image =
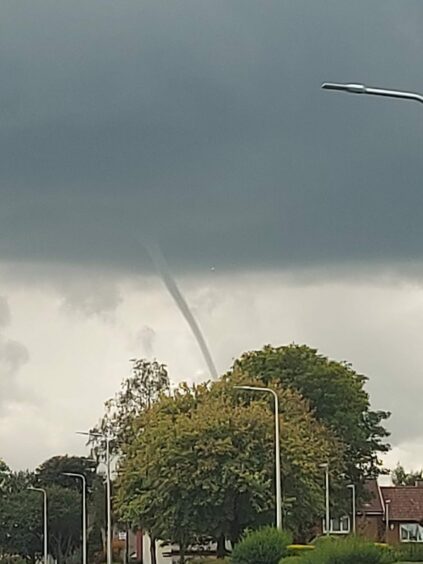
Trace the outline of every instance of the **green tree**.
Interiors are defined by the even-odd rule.
[[[79,492],[74,489],[52,484],[47,490],[48,494],[49,536],[49,552],[59,564],[66,562],[81,545],[81,496]]]
[[[89,441],[93,457],[104,462],[106,457],[106,434],[110,439],[110,452],[112,456],[119,456],[125,445],[131,443],[134,439],[133,423],[140,414],[149,409],[161,394],[169,391],[170,383],[166,366],[156,361],[150,361],[143,359],[132,359],[132,374],[122,382],[121,388],[114,398],[109,399],[105,404],[105,413],[98,425],[92,429],[93,434]],[[151,537],[151,562],[156,563],[156,539]]]
[[[172,398],[164,397],[135,421],[134,441],[124,449],[117,498],[119,510],[125,518],[153,532],[155,536],[179,543],[183,557],[186,546],[195,539],[207,535],[212,535],[218,542],[221,550],[227,537],[236,542],[245,528],[268,523],[274,519],[274,417],[267,401],[253,401],[243,398],[223,381],[209,386],[182,386]],[[285,488],[285,500],[292,505],[288,519],[291,527],[298,530],[309,525],[323,508],[323,493],[318,484],[321,471],[319,464],[334,456],[337,446],[324,427],[317,422],[297,393],[291,390],[280,390],[282,412],[283,467]]]
[[[65,476],[64,473],[70,472],[84,475],[87,481],[87,488],[89,492],[92,488],[93,482],[96,477],[96,473],[97,463],[93,460],[86,457],[59,455],[48,459],[37,468],[35,474],[37,483],[48,487],[54,484],[73,489],[81,492],[81,480],[77,480],[73,478]]]
[[[105,403],[105,412],[99,424],[92,429],[92,433],[110,437],[110,448],[111,454],[119,454],[123,446],[132,439],[132,423],[136,417],[153,404],[161,394],[168,391],[170,384],[166,366],[156,361],[148,361],[144,359],[132,359],[132,375],[123,380],[120,391]],[[106,445],[104,438],[92,435],[89,442],[92,448],[92,455],[104,461],[105,457]]]
[[[389,434],[383,424],[390,414],[384,411],[371,411],[369,395],[364,387],[367,380],[366,376],[356,373],[349,364],[328,359],[310,347],[297,345],[277,347],[266,346],[261,350],[244,353],[235,363],[227,378],[237,379],[242,375],[268,385],[294,389],[307,399],[318,420],[324,424],[336,435],[343,445],[345,469],[349,479],[356,483],[360,483],[366,478],[377,476],[381,471],[380,454],[388,451],[390,447],[385,441]]]
[[[25,560],[34,564],[42,553],[42,507],[39,496],[25,490],[21,490],[7,493],[1,500],[0,511],[0,522],[3,533],[2,538],[2,548],[4,553],[12,555],[18,555]]]
[[[417,482],[421,482],[423,479],[423,470],[407,472],[402,465],[398,464],[391,474],[392,481],[395,486],[415,486]]]

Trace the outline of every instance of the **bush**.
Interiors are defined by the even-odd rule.
[[[397,552],[397,558],[399,561],[416,562],[423,562],[423,546],[421,545],[405,544],[398,547]]]
[[[280,564],[301,564],[302,562],[302,558],[299,556],[287,556],[280,561]]]
[[[278,530],[272,527],[266,527],[246,534],[240,542],[233,549],[231,560],[232,564],[278,564],[282,557],[287,556],[287,547],[292,540],[291,534]]]
[[[395,554],[391,549],[384,547],[377,546],[372,543],[365,542],[359,539],[353,538],[340,541],[334,540],[331,542],[325,542],[319,543],[314,551],[304,554],[301,560],[302,564],[389,564],[395,562]]]

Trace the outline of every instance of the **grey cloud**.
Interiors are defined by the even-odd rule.
[[[143,352],[143,354],[147,356],[147,358],[151,358],[154,354],[154,342],[156,338],[156,333],[153,328],[148,326],[144,326],[139,332],[137,336],[137,340],[141,345]]]
[[[9,306],[7,301],[5,297],[0,296],[0,328],[4,328],[6,326],[10,323],[10,311]]]
[[[140,232],[156,237],[175,268],[199,271],[215,263],[220,269],[277,268],[356,261],[393,263],[421,259],[423,227],[420,211],[423,205],[421,143],[423,132],[420,107],[409,104],[320,93],[322,80],[356,80],[388,86],[422,90],[418,75],[423,44],[423,7],[421,2],[323,0],[213,1],[186,0],[176,3],[148,0],[142,2],[98,0],[63,3],[47,0],[23,4],[8,0],[1,4],[2,44],[0,105],[0,257],[4,259],[94,264],[133,270],[152,270],[147,256],[140,260],[137,240]]]
[[[4,414],[10,404],[14,402],[24,402],[31,401],[29,395],[25,393],[18,379],[19,372],[24,364],[28,363],[29,357],[29,353],[26,347],[18,341],[10,340],[5,336],[0,333],[0,416]],[[2,328],[10,322],[10,312],[6,298],[0,298],[0,328]]]
[[[99,275],[93,276],[86,273],[82,276],[75,276],[70,275],[68,279],[56,281],[56,286],[62,298],[62,307],[65,311],[79,313],[90,316],[99,316],[103,318],[112,319],[115,311],[122,300],[117,284],[109,279],[105,280]]]

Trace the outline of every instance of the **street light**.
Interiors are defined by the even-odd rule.
[[[111,483],[110,460],[110,444],[111,438],[109,434],[106,434],[94,432],[79,432],[76,434],[92,437],[102,438],[106,440],[106,479],[107,501],[107,564],[112,564],[112,541],[111,502]]]
[[[330,534],[330,506],[329,475],[329,464],[328,462],[326,463],[320,464],[320,468],[324,468],[325,470],[325,486],[326,508],[326,515],[325,519],[326,527],[326,535],[329,536]]]
[[[350,490],[351,488],[352,496],[352,522],[353,534],[356,534],[356,489],[355,484],[350,484],[347,486]]]
[[[415,101],[423,103],[423,95],[418,93],[407,91],[368,87],[362,84],[350,83],[337,83],[325,82],[321,85],[321,89],[339,91],[354,94],[361,94],[386,97],[403,99]]]
[[[278,529],[282,529],[282,483],[280,461],[280,438],[279,415],[279,399],[277,394],[273,389],[265,387],[249,386],[235,386],[236,389],[258,392],[270,393],[274,396],[275,416],[275,469],[276,491],[276,525]]]
[[[389,509],[391,502],[391,500],[390,499],[386,499],[385,502],[385,512],[386,530],[386,534],[385,541],[386,543],[388,539],[389,525]]]
[[[85,475],[77,473],[69,472],[64,472],[63,475],[65,476],[74,477],[82,481],[82,545],[83,543],[82,552],[82,563],[85,564],[87,563],[87,517],[86,502],[87,484]]]
[[[43,495],[43,510],[44,532],[43,536],[44,546],[44,564],[48,564],[48,518],[47,497],[47,493],[45,489],[30,486],[26,489],[33,491],[41,492]]]

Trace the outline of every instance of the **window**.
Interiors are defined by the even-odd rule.
[[[348,534],[350,531],[350,519],[348,516],[344,516],[340,518],[335,518],[330,520],[330,534]],[[327,531],[326,526],[326,522],[327,521],[323,520],[323,532],[326,533]]]
[[[423,542],[423,527],[417,523],[409,523],[405,524],[400,524],[400,538],[401,542]]]

